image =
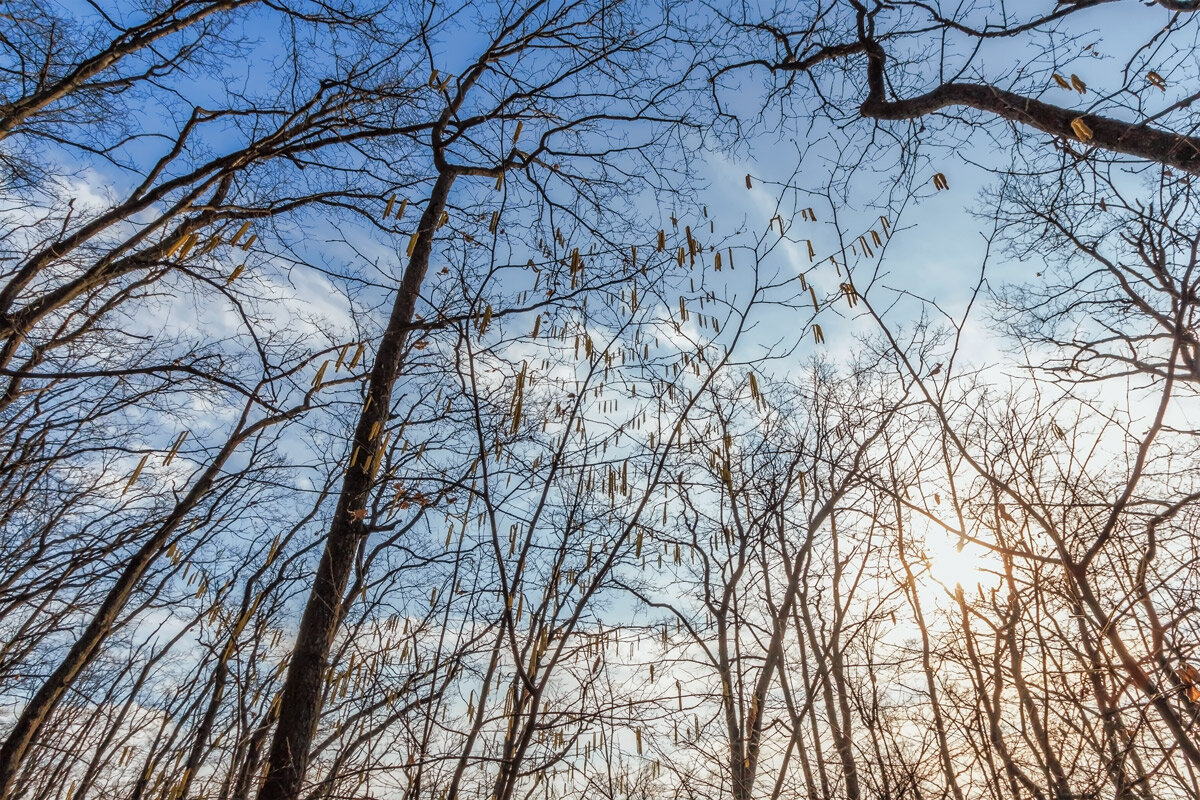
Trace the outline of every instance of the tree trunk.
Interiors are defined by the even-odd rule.
[[[438,175],[417,232],[417,241],[402,280],[369,378],[367,397],[351,443],[351,453],[359,453],[354,466],[347,469],[325,547],[303,615],[282,692],[279,719],[268,760],[267,772],[258,796],[259,800],[294,800],[299,797],[319,719],[327,659],[341,618],[343,603],[357,548],[368,532],[364,513],[375,481],[371,469],[390,410],[392,392],[401,372],[404,346],[414,315],[416,303],[430,262],[435,231],[456,174],[448,169]]]

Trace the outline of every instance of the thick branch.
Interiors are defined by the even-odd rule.
[[[868,94],[860,109],[864,117],[894,120],[918,118],[951,106],[965,106],[991,113],[1011,121],[1028,125],[1051,135],[1079,139],[1072,125],[1073,120],[1082,119],[1093,135],[1086,140],[1089,145],[1159,163],[1193,174],[1200,174],[1200,137],[1186,136],[1140,124],[1085,114],[1046,103],[992,86],[966,83],[946,83],[922,95],[906,99],[890,101],[886,99],[884,73],[885,54],[878,44],[868,43]]]

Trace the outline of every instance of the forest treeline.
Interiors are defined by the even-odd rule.
[[[1197,5],[1183,0],[1040,3],[832,0],[754,4],[557,0],[378,3],[373,0],[13,0],[0,6],[0,800],[535,800],[539,799],[1154,800],[1200,796],[1200,551],[1198,208]],[[947,191],[973,212],[952,222],[924,212]]]

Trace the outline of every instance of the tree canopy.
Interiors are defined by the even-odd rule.
[[[1040,800],[1185,798],[1200,795],[1200,559],[1194,534],[1200,515],[1200,301],[1198,5],[1184,0],[1074,2],[535,0],[386,3],[369,0],[13,0],[0,8],[0,800],[650,800]]]

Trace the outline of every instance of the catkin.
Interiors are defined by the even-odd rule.
[[[197,234],[191,233],[186,237],[178,254],[178,260],[185,260],[188,254],[198,240]]]
[[[248,219],[239,227],[230,241],[230,245],[237,245],[240,239],[247,231],[251,223]]]
[[[149,455],[147,452],[141,459],[126,484],[122,492],[122,496],[133,486],[144,467],[147,461]]]
[[[165,459],[163,465],[164,467],[169,465],[186,439],[189,434],[189,432],[185,430],[178,437]]]
[[[1080,140],[1085,142],[1093,139],[1093,132],[1081,116],[1072,120],[1071,125],[1072,129]]]
[[[311,385],[315,388],[320,388],[324,375],[330,361],[325,360],[314,377]]]
[[[353,356],[347,368],[353,370],[364,354],[365,350],[365,343],[360,342],[357,347]]]

